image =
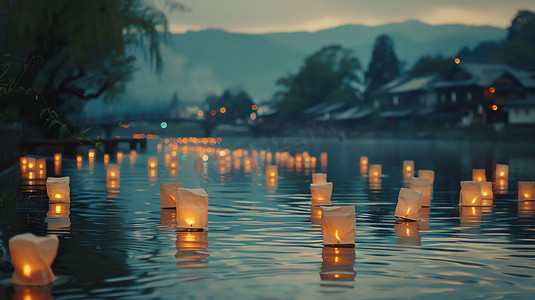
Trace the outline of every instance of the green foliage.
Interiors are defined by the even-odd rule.
[[[453,64],[454,58],[446,57],[442,57],[440,54],[435,57],[429,56],[424,56],[419,59],[414,65],[411,70],[408,71],[409,75],[414,76],[418,76],[431,73],[440,73],[445,71],[449,69]]]
[[[274,97],[277,102],[277,107],[280,113],[283,118],[300,116],[306,108],[325,102],[345,102],[349,104],[354,104],[360,95],[357,86],[360,81],[357,72],[361,70],[361,65],[358,59],[354,57],[351,50],[342,48],[339,44],[325,47],[306,58],[305,62],[296,75],[291,74],[285,77],[279,78],[276,83],[280,86],[284,88],[284,90],[276,92]]]
[[[47,101],[46,107],[52,107],[58,112],[60,120],[63,112],[77,111],[81,108],[83,101],[100,97],[110,99],[118,93],[122,92],[134,69],[134,57],[128,54],[137,49],[144,52],[156,71],[160,71],[163,65],[158,45],[167,32],[167,21],[163,12],[138,0],[109,1],[105,0],[80,1],[60,0],[39,1],[21,0],[0,0],[0,28],[4,28],[0,36],[1,53],[0,64],[0,110],[12,112],[3,116],[3,121],[24,120],[35,123],[36,117],[43,105],[28,105],[28,95],[21,92],[30,90],[34,91]],[[53,123],[52,127],[59,124]]]
[[[372,55],[372,58],[369,64],[365,77],[368,84],[367,92],[368,94],[378,88],[382,85],[387,83],[396,78],[400,75],[400,63],[395,53],[393,40],[387,35],[382,35],[376,38]]]

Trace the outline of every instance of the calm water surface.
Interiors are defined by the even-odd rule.
[[[355,249],[324,247],[316,212],[310,210],[310,185],[313,168],[289,169],[280,165],[277,187],[266,186],[263,172],[265,159],[234,159],[222,165],[213,155],[204,164],[196,151],[178,152],[179,166],[176,173],[165,164],[164,151],[158,154],[155,140],[149,141],[146,153],[138,152],[133,158],[125,147],[119,189],[107,189],[102,155],[97,153],[94,164],[89,165],[86,151],[80,169],[74,160],[63,159],[61,175],[71,177],[71,206],[59,209],[49,205],[44,188],[20,179],[22,188],[32,197],[12,207],[0,208],[0,246],[7,258],[8,239],[17,233],[30,232],[40,235],[57,234],[60,238],[60,248],[52,267],[60,279],[50,288],[25,290],[11,287],[8,282],[11,274],[0,274],[0,299],[31,299],[48,296],[57,299],[96,299],[261,298],[337,298],[476,298],[529,298],[535,294],[535,203],[517,201],[517,180],[535,180],[535,146],[531,144],[502,144],[443,141],[319,140],[302,138],[252,139],[226,138],[220,146],[232,149],[263,150],[273,153],[287,151],[292,155],[306,151],[317,158],[315,171],[326,171],[334,185],[332,201],[336,205],[355,205],[357,229]],[[198,234],[175,231],[174,210],[160,210],[159,182],[179,181],[189,188],[205,188],[210,197],[209,230]],[[402,160],[414,160],[416,169],[433,169],[436,175],[430,210],[422,210],[420,222],[396,222],[394,215],[399,189],[404,186],[401,170]],[[493,206],[460,211],[457,205],[461,180],[470,180],[472,168],[485,168],[490,181],[493,162],[510,164],[508,190],[495,195]],[[367,155],[372,163],[382,164],[383,176],[380,183],[371,183],[359,173],[358,158]],[[152,175],[147,169],[148,156],[158,156],[158,171]],[[48,176],[54,176],[53,161],[48,159]],[[320,152],[328,153],[327,162],[320,160]]]

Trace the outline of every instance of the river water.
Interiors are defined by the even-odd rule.
[[[461,141],[413,140],[348,140],[301,138],[226,138],[214,147],[238,150],[228,162],[208,151],[205,163],[199,151],[207,151],[207,147],[184,149],[180,143],[177,153],[178,169],[171,169],[165,158],[165,148],[158,154],[157,140],[149,140],[146,152],[131,153],[126,147],[120,167],[120,187],[112,188],[106,186],[106,173],[102,154],[98,152],[92,163],[88,163],[87,150],[78,149],[84,156],[80,166],[74,160],[62,159],[61,170],[55,170],[52,158],[48,157],[47,176],[70,176],[71,205],[59,208],[50,205],[41,181],[16,178],[29,197],[0,209],[0,245],[6,260],[9,238],[19,233],[32,232],[38,235],[55,234],[59,236],[60,247],[52,267],[59,280],[47,288],[15,288],[9,285],[10,274],[0,274],[0,298],[5,299],[169,299],[192,298],[243,299],[270,298],[295,299],[404,298],[527,298],[535,292],[535,202],[517,200],[517,181],[535,180],[535,146],[531,143],[509,144]],[[334,185],[332,199],[333,205],[354,205],[356,209],[356,248],[324,247],[316,210],[310,211],[310,185],[313,171],[326,173]],[[175,231],[174,210],[160,209],[159,182],[179,181],[187,188],[204,188],[209,196],[208,231],[189,233]],[[420,222],[396,222],[394,213],[400,188],[406,186],[401,170],[403,160],[414,160],[416,169],[432,169],[436,174],[430,209],[420,211]],[[510,169],[507,190],[496,191],[492,206],[461,211],[458,207],[460,180],[471,180],[472,168],[486,169],[489,182],[494,163],[508,164]],[[289,167],[279,159],[279,174],[276,186],[266,186],[264,171],[267,160],[263,150],[272,154],[272,162],[276,163],[276,153],[289,152],[290,156],[307,151],[317,162]],[[359,170],[359,156],[368,156],[371,163],[382,164],[383,175],[379,183],[371,183]],[[158,156],[157,171],[151,173],[147,167],[148,156]],[[321,153],[327,153],[327,159],[322,159]]]

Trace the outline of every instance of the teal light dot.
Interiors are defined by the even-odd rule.
[[[168,124],[164,121],[165,122],[161,122],[161,128],[163,129],[167,128]]]
[[[187,160],[187,156],[186,155],[182,155],[181,159],[183,160],[181,161],[186,161]]]

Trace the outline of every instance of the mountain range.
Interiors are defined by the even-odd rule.
[[[499,41],[506,37],[506,30],[498,27],[461,25],[430,25],[415,20],[401,23],[392,23],[379,26],[347,25],[315,32],[302,32],[255,34],[233,33],[222,30],[212,29],[171,35],[169,40],[161,49],[164,62],[164,71],[158,75],[151,71],[148,62],[139,54],[137,62],[138,68],[120,101],[132,101],[149,106],[159,103],[169,103],[174,92],[178,93],[180,101],[200,103],[211,93],[219,93],[228,88],[242,88],[257,102],[269,100],[277,88],[275,84],[277,79],[290,73],[297,73],[305,58],[325,46],[336,44],[352,49],[365,71],[370,60],[375,39],[382,34],[388,34],[395,41],[395,51],[399,60],[403,61],[407,70],[423,55],[433,55],[454,56],[463,47],[473,48],[483,41]]]

